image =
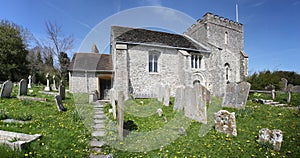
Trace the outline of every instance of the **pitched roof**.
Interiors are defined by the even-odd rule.
[[[70,64],[69,69],[71,71],[113,71],[112,58],[111,54],[107,54],[89,53],[75,53]]]
[[[182,35],[164,32],[149,30],[144,29],[140,28],[133,28],[118,26],[112,26],[111,28],[112,34],[113,39],[114,38],[115,42],[128,43],[137,43],[150,44],[157,45],[166,46],[185,49],[189,49],[201,51],[209,51],[203,47],[195,42],[186,37]]]

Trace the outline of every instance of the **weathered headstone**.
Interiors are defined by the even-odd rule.
[[[205,123],[205,124],[207,123],[206,108],[206,103],[207,103],[206,99],[207,99],[205,95],[203,95],[204,93],[207,89],[201,85],[196,85],[193,87],[186,87],[185,90],[184,99],[185,97],[185,103],[184,112],[186,117],[193,119],[199,122]]]
[[[56,90],[55,91],[57,90],[56,83],[56,79],[55,81],[56,76],[54,74],[53,77],[53,81],[52,90]]]
[[[162,102],[163,101],[164,91],[165,87],[163,85],[159,84],[158,83],[157,90],[158,92],[157,97],[158,101]]]
[[[119,139],[122,140],[123,140],[123,133],[124,117],[124,95],[123,91],[119,91],[118,94],[118,125]]]
[[[179,111],[184,109],[184,86],[179,86],[176,90],[174,105],[173,110],[177,110]]]
[[[21,81],[19,83],[19,87],[18,96],[25,95],[27,95],[27,84],[25,79],[21,79]]]
[[[29,75],[28,80],[28,88],[32,88],[32,77],[33,76]]]
[[[214,117],[215,129],[219,132],[225,133],[229,135],[237,136],[236,124],[235,113],[233,112],[231,113],[225,110],[221,110],[216,113],[214,113]]]
[[[63,105],[61,96],[59,95],[55,95],[55,99],[58,111],[66,111],[66,109]]]
[[[300,85],[296,85],[292,87],[291,91],[296,93],[300,93]]]
[[[2,87],[0,95],[1,98],[9,98],[11,94],[13,87],[13,83],[12,82],[8,80],[9,81],[5,81],[2,85]]]
[[[110,91],[110,100],[112,107],[112,111],[114,119],[116,119],[116,107],[115,103],[116,99],[116,91],[112,88]]]
[[[287,90],[288,80],[285,78],[281,78],[281,82],[280,80],[279,84],[282,91],[286,91]]]
[[[270,130],[267,128],[261,128],[263,129],[259,130],[259,137],[258,142],[262,144],[269,143],[273,145],[274,150],[279,151],[281,147],[281,144],[283,140],[283,136],[282,131],[277,129],[271,130]]]
[[[59,87],[58,91],[59,89],[59,94],[63,100],[64,98],[65,100],[65,89],[64,85],[60,84]]]
[[[222,105],[224,107],[240,108],[244,109],[247,101],[248,95],[250,90],[251,84],[247,82],[242,82],[240,83],[229,83],[226,85],[226,89]]]
[[[170,87],[167,85],[166,84],[164,91],[163,103],[165,106],[169,106],[170,98]]]
[[[49,78],[50,78],[49,73],[46,74],[47,84],[44,90],[47,91],[51,91],[50,87],[50,83]]]
[[[163,113],[162,109],[160,108],[158,109],[156,110],[158,111],[156,111],[159,117],[161,117]]]
[[[291,84],[289,84],[286,89],[287,93],[288,93],[287,102],[288,103],[292,102],[291,101],[291,91],[293,87],[293,85]]]

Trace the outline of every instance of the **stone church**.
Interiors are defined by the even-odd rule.
[[[245,80],[248,70],[248,57],[244,50],[244,38],[243,25],[239,23],[207,12],[203,17],[196,22],[182,34],[176,34],[139,28],[132,28],[120,26],[111,26],[111,33],[110,54],[99,54],[96,47],[93,52],[87,53],[75,53],[69,68],[69,83],[70,91],[74,93],[89,93],[93,91],[97,91],[100,99],[108,99],[109,89],[113,88],[119,91],[123,91],[127,97],[130,95],[137,97],[155,97],[157,93],[158,85],[169,85],[171,96],[174,96],[177,87],[182,85],[187,86],[192,86],[195,84],[201,84],[210,91],[212,95],[219,96],[223,96],[226,84],[233,82],[240,82]]]

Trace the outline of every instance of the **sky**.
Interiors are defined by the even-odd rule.
[[[62,33],[66,35],[73,35],[75,40],[73,49],[70,54],[79,51],[83,51],[90,52],[90,49],[83,47],[88,36],[94,31],[100,31],[100,35],[92,39],[97,40],[96,45],[100,45],[107,46],[109,43],[104,39],[109,39],[109,29],[100,29],[106,25],[120,25],[138,27],[144,26],[159,27],[173,31],[177,33],[183,33],[187,27],[196,22],[197,19],[201,19],[204,14],[208,12],[236,21],[236,3],[238,3],[238,21],[244,25],[244,49],[249,57],[249,74],[260,71],[270,70],[273,71],[279,70],[300,72],[300,0],[0,0],[0,18],[11,21],[29,30],[36,39],[46,39],[45,22],[48,21],[58,24],[62,27]],[[181,27],[162,25],[160,20],[165,20],[176,19],[179,15],[182,22]],[[148,10],[150,6],[160,8],[169,12],[159,14],[163,16],[154,16],[153,10]]]

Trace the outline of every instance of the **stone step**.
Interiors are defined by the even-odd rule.
[[[94,123],[97,124],[104,124],[104,120],[102,119],[94,119]]]
[[[105,143],[106,142],[99,140],[101,141],[93,140],[90,142],[90,146],[93,147],[102,147]]]
[[[96,110],[94,114],[97,115],[104,115],[106,114],[102,111],[104,110],[97,110],[97,112]]]
[[[94,119],[105,119],[106,117],[106,115],[94,115]]]
[[[92,133],[92,137],[103,137],[105,134],[105,132],[101,130],[97,131],[95,131]]]
[[[98,123],[94,125],[93,128],[96,129],[104,129],[105,127],[106,126],[102,123]]]
[[[103,108],[104,106],[105,105],[97,104],[93,106],[95,107],[93,108]]]

